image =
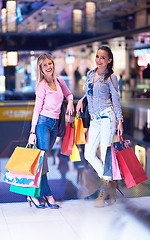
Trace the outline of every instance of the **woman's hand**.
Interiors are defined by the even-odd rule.
[[[77,114],[78,116],[80,112],[83,112],[83,101],[84,100],[80,99],[77,104],[76,109]]]
[[[119,120],[118,127],[118,136],[122,136],[123,134],[123,127],[122,120]]]
[[[37,138],[36,139],[36,134],[30,133],[29,139],[28,140],[28,144],[34,144],[32,145],[36,144]]]
[[[74,109],[73,100],[69,100],[67,106],[67,108],[66,113],[70,115],[73,115]]]

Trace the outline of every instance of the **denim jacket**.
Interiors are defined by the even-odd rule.
[[[88,109],[90,114],[100,114],[101,112],[102,111],[109,107],[113,107],[116,117],[117,120],[123,120],[123,117],[121,108],[120,99],[118,91],[118,83],[117,76],[114,74],[111,75],[111,79],[110,77],[106,80],[104,82],[104,73],[98,77],[94,83],[93,88],[93,95],[89,95],[88,93],[89,89],[89,83],[93,83],[94,76],[96,68],[92,70],[90,70],[87,74],[87,80],[85,86],[85,94],[83,98],[86,96],[88,101]]]

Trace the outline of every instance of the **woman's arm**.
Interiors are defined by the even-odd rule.
[[[73,100],[73,96],[71,92],[67,86],[65,82],[62,78],[59,77],[58,79],[60,83],[61,88],[64,95],[68,101],[69,102],[71,100]]]
[[[122,136],[123,134],[123,127],[122,120],[118,120],[118,130],[117,128],[118,132],[118,136]]]
[[[57,79],[59,80],[59,83],[61,87],[62,91],[64,95],[68,101],[66,113],[70,115],[72,115],[74,111],[73,98],[73,96],[71,92],[68,88],[65,82],[62,78]]]
[[[67,113],[70,115],[72,115],[74,111],[74,109],[73,100],[69,100],[67,106],[66,114]]]
[[[111,93],[113,106],[117,120],[118,120],[118,125],[117,129],[118,133],[118,136],[122,136],[123,134],[123,126],[122,121],[123,123],[123,117],[121,108],[120,99],[118,91],[118,82],[117,78],[114,74],[112,75],[111,76],[111,80],[109,86],[110,84],[110,89]]]
[[[37,138],[36,137],[35,130],[36,126],[35,125],[31,127],[31,129],[28,141],[29,144],[36,144]]]
[[[117,120],[122,120],[123,122],[123,117],[121,108],[120,99],[118,91],[118,81],[116,75],[112,74],[110,79],[109,82],[109,86],[111,94],[112,102],[115,113]]]
[[[32,120],[30,133],[28,141],[29,144],[36,144],[36,139],[37,141],[36,134],[36,127],[39,116],[40,113],[43,105],[43,103],[45,96],[45,88],[43,83],[41,82],[38,87],[36,93],[36,97],[34,109],[33,114]]]
[[[80,112],[83,112],[83,99],[81,98],[78,102],[76,108],[76,112],[78,116]]]

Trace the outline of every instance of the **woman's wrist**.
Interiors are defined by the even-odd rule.
[[[31,131],[30,134],[36,134],[36,133]]]
[[[119,123],[123,123],[123,120],[121,119],[118,120]]]
[[[78,102],[83,102],[83,101],[82,97]]]

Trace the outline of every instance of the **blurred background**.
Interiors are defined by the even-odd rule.
[[[10,193],[8,185],[2,181],[5,171],[5,165],[16,146],[26,146],[29,134],[35,98],[36,68],[37,57],[44,52],[50,52],[54,58],[57,76],[62,76],[68,86],[74,95],[74,104],[84,95],[84,86],[87,71],[95,67],[95,54],[99,46],[106,45],[110,47],[114,55],[114,72],[117,76],[120,96],[124,119],[124,138],[131,140],[134,150],[148,177],[150,176],[150,66],[150,0],[97,0],[93,1],[79,0],[74,0],[70,1],[64,0],[46,1],[48,0],[38,1],[5,0],[0,2],[1,15],[0,16],[0,132],[0,171],[1,177],[0,190],[0,202],[26,201],[25,197]],[[84,146],[79,146],[81,158],[81,162],[72,163],[69,158],[60,155],[60,149],[61,139],[57,139],[55,146],[49,157],[49,180],[55,195],[56,200],[83,198],[97,188],[97,177],[94,171],[87,163],[83,156]],[[126,189],[123,182],[120,183],[126,197],[143,196],[148,196],[150,192],[149,180],[131,189]]]

